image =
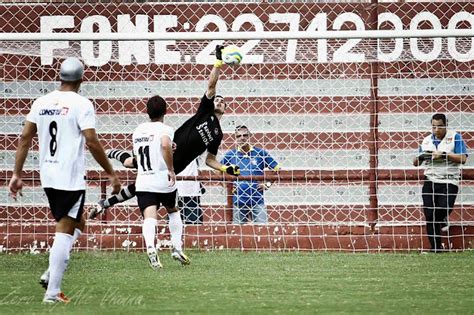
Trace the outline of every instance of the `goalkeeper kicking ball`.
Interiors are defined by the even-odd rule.
[[[234,46],[226,46],[222,51],[222,61],[228,65],[235,66],[240,64],[243,58],[243,57],[238,47]]]

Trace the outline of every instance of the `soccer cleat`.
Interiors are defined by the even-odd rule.
[[[49,274],[49,269],[48,269],[41,275],[39,283],[42,287],[46,290],[48,286],[50,273]]]
[[[104,205],[104,201],[106,200],[99,200],[99,201],[93,208],[90,213],[89,218],[91,220],[96,218],[97,216],[102,214],[105,213],[106,209],[107,209]]]
[[[152,268],[152,269],[156,270],[157,269],[163,268],[163,267],[158,256],[156,251],[151,251],[147,253],[150,264]]]
[[[184,251],[179,251],[175,249],[173,249],[171,255],[173,259],[177,260],[183,265],[189,265],[191,262],[189,258],[182,252]]]
[[[63,292],[61,292],[56,295],[57,296],[51,296],[45,295],[44,300],[43,298],[43,303],[46,304],[64,303],[66,304],[70,302],[70,300],[69,298],[65,296]]]

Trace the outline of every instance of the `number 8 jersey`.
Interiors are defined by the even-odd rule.
[[[88,129],[95,129],[95,115],[94,108],[90,100],[74,92],[55,91],[36,99],[26,119],[36,125],[39,143],[40,167],[40,177],[43,188],[50,188],[73,191],[85,189],[85,139],[81,131]]]
[[[168,169],[164,160],[161,143],[161,138],[164,136],[169,137],[172,142],[175,133],[172,128],[160,122],[148,122],[142,124],[137,127],[133,134],[133,152],[136,157],[138,166],[138,171],[136,181],[136,191],[143,192],[168,193],[176,190],[176,186],[169,186],[168,175]]]

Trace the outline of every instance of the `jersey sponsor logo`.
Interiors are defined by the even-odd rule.
[[[151,135],[149,136],[145,136],[137,138],[134,139],[134,143],[151,142],[153,141],[154,137],[155,136]]]
[[[214,139],[210,130],[209,129],[207,121],[195,127],[200,135],[202,140],[207,147]]]
[[[69,108],[68,107],[64,107],[60,109],[41,109],[39,112],[39,116],[50,116],[63,115],[67,115],[69,110]]]

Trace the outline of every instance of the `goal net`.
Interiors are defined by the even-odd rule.
[[[233,179],[212,171],[201,161],[198,174],[188,173],[198,185],[202,222],[193,216],[193,198],[181,198],[185,222],[184,239],[186,248],[207,249],[384,251],[429,249],[421,196],[423,172],[412,164],[422,140],[431,133],[431,115],[445,112],[451,129],[461,133],[469,152],[474,146],[474,85],[473,77],[474,43],[473,36],[411,37],[410,33],[419,30],[472,30],[474,24],[473,3],[360,4],[272,3],[162,4],[21,4],[0,5],[0,34],[14,33],[20,40],[0,40],[0,180],[0,251],[27,250],[34,252],[48,248],[54,233],[54,224],[39,179],[38,144],[35,138],[24,168],[25,189],[18,203],[8,197],[8,184],[14,165],[15,153],[25,118],[34,99],[58,88],[58,67],[65,57],[77,56],[85,63],[85,78],[80,93],[93,101],[97,115],[97,132],[105,149],[132,150],[131,135],[138,124],[147,121],[145,106],[148,97],[158,94],[166,98],[169,106],[165,122],[176,129],[197,110],[200,99],[206,90],[216,44],[237,45],[245,57],[239,67],[224,67],[216,91],[227,100],[228,109],[221,121],[224,137],[218,156],[219,161],[227,151],[238,147],[234,129],[241,124],[249,127],[251,146],[265,149],[281,167],[279,171],[265,170],[264,175],[254,175],[241,179],[271,184],[264,193],[266,220],[259,222],[251,208],[246,218],[248,222],[238,223],[233,220]],[[88,223],[85,233],[76,244],[79,249],[143,249],[141,230],[142,219],[134,198],[109,209],[106,215]],[[460,250],[471,248],[474,237],[474,162],[471,156],[463,167],[456,204],[449,218],[449,229],[443,233],[443,247]],[[89,154],[88,159],[86,212],[110,192],[106,178]],[[328,31],[358,31],[362,34],[375,29],[405,31],[405,38],[333,38],[329,37],[297,38],[289,34],[322,34]],[[262,35],[251,39],[190,40],[193,34],[217,32],[224,37],[237,31]],[[169,246],[166,212],[162,208],[159,212],[159,245]],[[124,186],[134,182],[135,174],[114,161]],[[125,37],[133,33],[141,40],[90,40],[95,36],[111,35]],[[273,32],[287,32],[287,39],[264,39]],[[41,34],[43,40],[30,40],[20,37],[27,33]],[[166,32],[166,41],[152,36]],[[53,40],[59,34],[65,35],[67,40]],[[86,37],[71,40],[75,34]]]

